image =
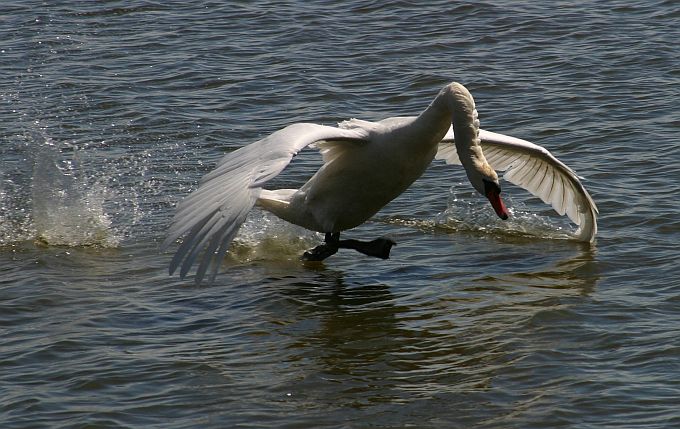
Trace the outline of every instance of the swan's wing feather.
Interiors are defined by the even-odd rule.
[[[462,164],[458,155],[456,147],[452,138],[449,140],[443,140],[439,145],[437,153],[434,159],[441,159],[445,160],[447,164],[462,165]]]
[[[326,139],[314,143],[309,146],[318,149],[322,156],[324,164],[330,163],[337,158],[342,156],[342,154],[353,148],[357,145],[361,145],[366,141],[362,140],[349,140],[345,139],[341,140],[333,139]]]
[[[585,241],[592,241],[597,233],[597,218],[598,210],[592,198],[573,170],[553,156],[547,149],[524,140],[480,129],[480,135],[482,150],[491,167],[499,171],[505,171],[504,178],[528,191],[550,205],[561,215],[566,214],[579,228],[576,233],[578,239]],[[454,142],[453,132],[451,128],[440,144],[436,159],[442,159],[451,164],[460,164]]]
[[[306,123],[297,123],[282,129],[256,142],[226,154],[214,169],[201,179],[199,187],[178,204],[168,235],[162,246],[166,248],[179,238],[184,237],[170,264],[170,275],[180,268],[180,275],[183,279],[196,260],[201,260],[196,275],[196,283],[200,283],[208,271],[212,282],[219,267],[220,262],[247,215],[256,202],[263,185],[276,176],[288,165],[295,154],[306,146],[317,143],[325,158],[334,156],[340,150],[332,147],[350,143],[358,144],[368,141],[368,135],[363,129],[345,129]],[[332,142],[329,147],[323,146],[326,141]]]

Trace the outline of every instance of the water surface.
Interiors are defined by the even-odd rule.
[[[406,2],[146,2],[138,1],[5,2],[1,12],[0,81],[0,425],[4,428],[370,427],[667,428],[680,426],[680,285],[676,273],[680,237],[679,174],[680,7],[673,1],[552,3],[491,1],[467,3],[435,2],[417,5]],[[255,210],[244,226],[214,285],[199,285],[166,274],[171,253],[159,251],[176,204],[224,154],[296,121],[330,124],[352,117],[372,120],[419,113],[445,84],[454,80],[465,84],[475,97],[482,127],[542,144],[581,175],[600,209],[600,232],[593,246],[570,240],[574,227],[522,190],[506,184],[504,194],[513,215],[508,222],[499,221],[483,199],[475,195],[459,168],[436,163],[410,190],[348,236],[371,238],[387,234],[398,242],[389,261],[371,260],[343,251],[317,266],[305,266],[296,258],[322,238]],[[320,162],[316,152],[302,153],[276,185],[299,186]]]

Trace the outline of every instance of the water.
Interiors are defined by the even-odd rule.
[[[676,273],[680,227],[679,185],[680,7],[674,1],[648,0],[640,2],[427,2],[164,2],[119,1],[3,2],[0,26],[0,118],[0,427],[7,428],[143,427],[148,428],[227,427],[338,428],[361,427],[671,428],[680,426],[680,285]],[[582,176],[600,209],[600,233],[593,247],[568,239],[574,228],[520,189],[504,186],[512,218],[504,224],[470,188],[460,169],[436,163],[409,191],[349,236],[371,238],[387,234],[398,242],[389,261],[371,260],[343,251],[319,266],[303,266],[296,257],[322,238],[255,211],[244,226],[214,285],[201,286],[166,275],[171,254],[158,251],[176,205],[223,154],[298,120],[329,124],[352,117],[371,119],[420,113],[444,84],[454,80],[467,84],[476,99],[483,128],[523,138],[545,146]],[[315,152],[305,153],[277,183],[298,186],[319,162]]]

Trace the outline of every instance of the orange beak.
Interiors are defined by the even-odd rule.
[[[486,196],[490,202],[496,213],[500,218],[504,220],[508,219],[509,215],[507,209],[505,205],[500,197],[500,192],[494,187],[488,187],[487,189]]]

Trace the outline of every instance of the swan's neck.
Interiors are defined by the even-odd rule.
[[[467,168],[467,162],[475,162],[477,157],[481,154],[481,150],[479,136],[479,123],[477,109],[476,111],[474,100],[468,90],[463,86],[456,83],[452,83],[443,89],[444,99],[449,109],[454,133],[456,149],[463,165]]]
[[[429,121],[440,128],[444,122],[445,132],[448,131],[449,124],[453,125],[456,150],[459,158],[471,183],[476,190],[484,195],[485,191],[483,179],[497,180],[497,175],[485,158],[480,144],[479,133],[479,121],[473,98],[467,89],[462,85],[454,82],[443,88],[433,102],[423,114],[427,116]]]
[[[470,93],[462,84],[452,83],[442,89],[436,98],[420,116],[418,120],[436,134],[434,138],[437,143],[443,138],[451,125],[453,125],[456,149],[463,165],[467,168],[481,152],[479,136],[479,121],[474,101]]]

